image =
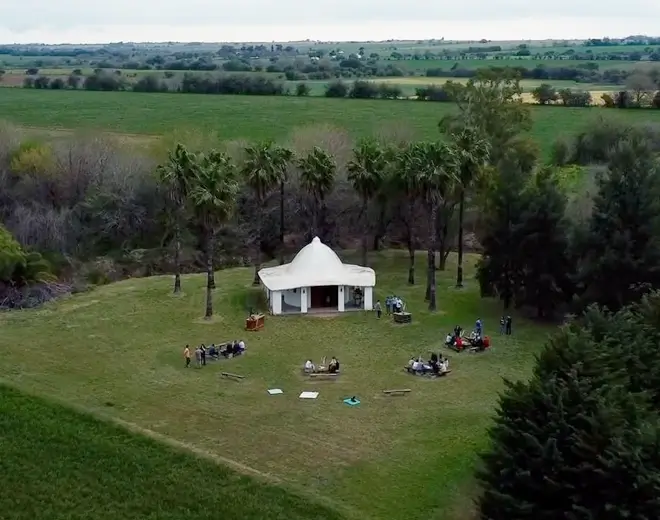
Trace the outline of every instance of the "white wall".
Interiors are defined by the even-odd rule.
[[[311,308],[311,291],[309,287],[304,287],[299,290],[302,292],[300,301],[300,305],[301,313],[307,313],[310,306]]]
[[[284,296],[284,302],[288,305],[299,307],[301,306],[301,289],[292,289],[283,291],[282,292]]]
[[[365,287],[363,288],[364,296],[364,309],[367,310],[372,310],[373,308],[373,287]]]
[[[271,311],[273,315],[278,315],[282,313],[282,293],[279,291],[273,291],[271,294]]]
[[[343,299],[344,303],[348,303],[352,301],[353,299],[354,288],[351,286],[344,286],[344,297]],[[342,299],[340,296],[339,300],[341,303]]]
[[[338,295],[338,312],[344,312],[345,308],[345,298],[344,294],[347,292],[346,287],[340,285],[340,286],[337,287]]]

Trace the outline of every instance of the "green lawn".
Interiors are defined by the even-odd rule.
[[[36,127],[70,129],[93,129],[112,132],[161,135],[168,135],[185,129],[212,130],[223,140],[247,139],[254,140],[268,139],[287,140],[294,129],[311,125],[328,124],[345,129],[355,137],[369,135],[387,129],[410,128],[419,139],[436,139],[438,121],[454,107],[450,104],[413,101],[368,100],[280,97],[191,95],[185,94],[147,94],[124,92],[48,91],[26,89],[0,89],[0,118],[19,124]],[[533,136],[545,151],[559,136],[570,134],[582,128],[598,115],[621,118],[628,121],[660,122],[660,110],[641,110],[619,111],[597,108],[532,107],[534,122]]]
[[[3,520],[185,520],[222,519],[242,520],[339,519],[340,515],[329,508],[316,505],[308,499],[294,495],[282,488],[256,481],[213,462],[167,446],[143,435],[134,434],[110,424],[0,385],[0,436],[2,440],[0,481],[3,491],[0,495],[0,515]]]
[[[468,287],[460,292],[454,289],[455,264],[450,260],[447,272],[438,272],[438,313],[427,313],[422,286],[408,287],[405,254],[386,252],[372,258],[377,275],[377,298],[396,292],[405,299],[415,319],[411,326],[396,326],[386,319],[378,321],[373,314],[351,313],[337,317],[267,317],[264,331],[247,334],[242,330],[247,309],[261,292],[251,287],[252,272],[249,268],[218,272],[214,297],[218,317],[210,323],[203,321],[205,276],[199,275],[183,277],[184,298],[171,297],[171,277],[127,280],[51,304],[37,310],[1,314],[3,362],[0,366],[0,379],[29,392],[51,396],[93,412],[102,413],[210,453],[234,468],[280,482],[349,518],[465,520],[469,515],[476,452],[485,447],[485,433],[504,377],[516,380],[529,375],[533,357],[551,330],[514,316],[514,336],[502,338],[495,332],[501,307],[495,301],[479,299],[473,276],[475,257],[468,257]],[[160,453],[146,468],[168,466],[167,457],[173,457],[181,467],[195,466],[209,475],[205,465],[161,452],[151,443],[136,441],[89,422],[78,448],[82,460],[93,460],[87,449],[118,458],[110,469],[96,459],[87,471],[118,473],[123,465],[150,460],[147,452]],[[411,355],[440,350],[445,334],[458,323],[469,329],[479,316],[484,320],[486,333],[494,338],[493,351],[483,354],[450,354],[452,375],[438,380],[410,376],[401,369]],[[182,346],[223,341],[242,337],[248,342],[247,356],[213,363],[202,369],[183,369]],[[34,450],[25,449],[20,439],[12,440],[10,461],[15,461],[20,450],[26,469],[13,462],[9,481],[27,481],[25,489],[38,493],[37,467],[61,464],[62,474],[69,470],[41,444]],[[336,355],[343,364],[339,381],[311,382],[299,373],[304,360]],[[194,477],[183,471],[178,490],[163,489],[175,502],[183,492],[195,496],[194,485],[210,478]],[[108,493],[119,501],[132,485],[140,486],[141,468],[126,468],[126,481]],[[266,489],[264,512],[284,507],[287,499]],[[48,427],[24,427],[35,430],[26,442],[50,443]],[[62,437],[78,431],[77,419],[57,421]],[[384,398],[382,389],[408,387],[413,392],[402,398]],[[62,490],[71,490],[82,469],[74,464]],[[219,378],[223,369],[247,376],[239,384]],[[320,391],[317,401],[301,401],[296,396],[303,390]],[[341,399],[355,395],[363,399],[360,407],[347,407]],[[72,450],[64,441],[53,441],[51,453]],[[267,388],[282,387],[284,396],[268,396]],[[121,455],[124,444],[135,450]],[[96,436],[96,447],[87,440]],[[47,414],[46,423],[56,421]]]

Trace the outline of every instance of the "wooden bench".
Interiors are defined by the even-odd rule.
[[[309,373],[308,375],[313,378],[335,378],[337,377],[341,374],[336,372],[334,373],[321,372],[318,372],[314,373]]]
[[[405,395],[410,392],[411,392],[411,389],[392,389],[390,390],[383,390],[383,393],[389,396],[401,395]]]
[[[240,375],[226,372],[222,372],[221,375],[223,377],[233,380],[238,381],[236,380],[241,380],[245,378],[245,376]]]

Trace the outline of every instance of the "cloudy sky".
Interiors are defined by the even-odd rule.
[[[241,0],[237,2],[222,0],[113,0],[107,2],[91,2],[87,0],[0,0],[0,43],[92,43],[114,41],[256,41],[317,39],[322,40],[418,39],[445,37],[449,39],[561,39],[660,33],[660,3],[656,0],[627,0],[625,10],[631,17],[620,17],[621,7],[618,2],[604,2],[560,0],[545,4],[519,0],[467,0],[448,2],[426,0],[408,3],[397,0],[319,0],[311,1],[289,0]]]

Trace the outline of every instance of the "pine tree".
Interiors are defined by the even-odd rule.
[[[583,256],[578,275],[578,281],[582,289],[582,300],[586,302],[596,302],[615,310],[630,302],[638,300],[644,292],[650,288],[660,287],[660,250],[658,239],[660,209],[658,205],[659,185],[657,168],[654,164],[645,141],[632,139],[620,144],[612,155],[608,175],[600,181],[599,191],[595,201],[588,235],[582,245]]]
[[[555,520],[559,519],[588,520],[647,520],[660,517],[660,467],[658,426],[649,422],[648,414],[619,389],[594,385],[578,365],[560,377],[535,378],[529,383],[509,384],[506,394],[502,397],[495,425],[490,432],[493,448],[483,458],[484,466],[478,474],[484,492],[478,501],[482,520]]]
[[[547,316],[562,302],[567,302],[572,294],[572,285],[570,281],[570,266],[566,253],[568,248],[566,228],[564,218],[566,199],[559,189],[558,184],[550,169],[543,169],[534,176],[533,181],[524,192],[524,208],[517,233],[520,237],[518,246],[523,277],[522,282],[524,295],[523,299],[525,304],[535,307],[539,318]]]

